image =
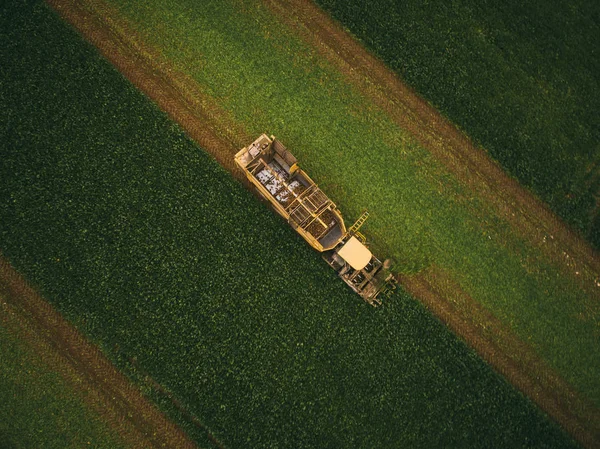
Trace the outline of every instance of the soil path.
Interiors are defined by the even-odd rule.
[[[150,98],[165,112],[184,129],[187,134],[203,148],[208,150],[218,162],[240,180],[245,180],[243,174],[235,168],[233,157],[238,150],[254,139],[251,135],[206,95],[197,83],[184,74],[175,70],[170,62],[149,46],[123,21],[119,19],[119,12],[100,0],[46,0],[52,7],[90,42],[131,82],[140,90]]]
[[[464,292],[442,270],[432,267],[425,272],[415,276],[401,277],[400,282],[407,291],[425,304],[427,308],[457,334],[461,336],[471,347],[499,373],[536,403],[578,441],[587,448],[600,448],[600,411],[590,402],[584,399],[547,365],[530,346],[519,339],[504,325],[488,311]]]
[[[312,3],[304,0],[264,0],[278,17],[327,58],[355,86],[389,114],[399,125],[413,134],[416,139],[478,196],[484,199],[522,235],[571,275],[577,270],[582,287],[595,296],[599,296],[600,261],[587,244],[567,227],[543,204],[507,175],[465,136],[404,84],[388,69]],[[137,87],[180,124],[187,134],[209,152],[239,180],[243,176],[234,168],[233,154],[253,138],[204,93],[195,82],[177,71],[156,51],[148,47],[126,22],[120,19],[117,11],[104,4],[102,0],[47,0],[55,9],[90,41]],[[587,447],[600,447],[600,420],[597,409],[578,396],[522,342],[474,301],[466,296],[444,273],[433,271],[401,280],[407,290],[422,301],[439,317],[479,352],[481,356],[536,402],[579,441]]]
[[[264,0],[276,16],[338,69],[345,79],[380,107],[402,128],[410,132],[414,138],[478,197],[484,200],[498,216],[504,219],[512,229],[570,276],[595,300],[600,300],[600,259],[587,242],[574,232],[541,201],[504,172],[481,148],[477,148],[466,136],[416,93],[382,62],[372,55],[337,23],[309,0]],[[576,392],[541,359],[530,346],[517,338],[509,329],[469,296],[445,273],[433,267],[425,273],[400,278],[402,285],[471,346],[489,363],[558,422],[581,443],[590,448],[600,447],[600,410]]]
[[[507,174],[482,149],[475,146],[469,138],[420,97],[381,61],[372,55],[337,23],[309,0],[263,0],[278,18],[298,33],[300,37],[318,51],[344,75],[348,82],[382,108],[394,122],[407,131],[477,197],[483,199],[495,213],[508,222],[512,228],[573,277],[577,277],[582,287],[590,294],[600,300],[600,258],[585,241],[556,216],[547,206]]]
[[[173,423],[149,401],[145,399],[139,390],[94,346],[29,286],[14,270],[5,259],[0,256],[0,325],[15,333],[32,348],[51,369],[59,373],[88,406],[97,413],[120,438],[128,448],[197,448],[196,444],[191,441],[182,430]]]

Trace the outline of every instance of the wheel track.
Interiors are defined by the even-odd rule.
[[[460,183],[491,206],[491,210],[508,224],[512,232],[516,232],[573,280],[594,300],[600,300],[600,259],[588,244],[565,224],[543,203],[502,170],[482,149],[477,147],[460,131],[402,81],[382,62],[372,55],[337,23],[309,0],[263,0],[277,17],[338,69],[348,82],[369,98],[401,127],[409,132],[417,142],[448,169]],[[590,448],[600,447],[600,410],[576,392],[541,359],[529,345],[519,339],[504,325],[469,296],[447,274],[432,266],[429,271],[413,276],[399,276],[403,286],[479,353],[490,364],[559,423],[584,446]]]
[[[128,447],[141,448],[198,448],[181,429],[173,423],[149,401],[140,392],[102,353],[100,349],[90,343],[47,302],[37,294],[0,254],[0,323],[28,344],[50,368],[59,373],[82,400],[100,416]]]
[[[90,42],[133,84],[181,126],[188,136],[209,152],[221,165],[239,179],[244,180],[243,175],[236,171],[233,157],[237,150],[252,140],[248,132],[223,110],[191,79],[179,71],[156,50],[146,45],[140,37],[124,22],[120,20],[118,11],[101,1],[48,0],[49,4],[68,22],[72,25]]]
[[[542,202],[501,169],[499,165],[490,158],[484,150],[475,146],[466,136],[429,104],[419,96],[382,62],[372,55],[339,25],[309,0],[262,0],[268,5],[279,20],[296,30],[299,36],[337,68],[347,81],[381,108],[396,124],[410,133],[416,141],[451,172],[460,183],[491,206],[491,210],[505,221],[534,247],[538,249],[570,276],[576,276],[587,293],[600,301],[600,289],[597,284],[600,279],[600,258],[584,239],[563,222]]]
[[[600,410],[583,398],[566,382],[527,344],[519,339],[496,318],[461,289],[447,274],[437,267],[432,267],[425,272],[414,276],[401,276],[400,280],[403,287],[412,295],[418,298],[435,315],[466,342],[499,373],[526,395],[555,420],[570,434],[586,448],[600,448]]]

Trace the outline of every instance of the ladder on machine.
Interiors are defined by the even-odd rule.
[[[349,229],[349,234],[351,234],[358,238],[363,244],[366,243],[366,239],[364,235],[363,234],[359,232],[359,230],[366,221],[368,219],[369,215],[368,211],[364,211],[362,215],[359,218]]]

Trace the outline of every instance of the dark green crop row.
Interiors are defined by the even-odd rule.
[[[503,2],[466,0],[443,2],[376,0],[315,0],[319,5],[334,17],[412,86],[480,144],[514,176],[543,199],[564,219],[579,229],[596,248],[600,248],[600,213],[596,206],[600,193],[600,126],[598,122],[600,107],[600,56],[597,51],[600,38],[600,4],[595,1],[540,0],[524,2],[516,0]]]
[[[0,249],[34,286],[125,370],[142,369],[167,389],[227,447],[331,448],[448,447],[575,447],[574,443],[530,402],[508,384],[414,300],[400,291],[383,309],[375,310],[363,303],[292,230],[232,178],[40,2],[4,5],[1,10],[0,85],[2,124],[0,131]]]

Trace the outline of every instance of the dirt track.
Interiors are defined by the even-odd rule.
[[[310,2],[303,0],[265,0],[277,16],[320,52],[346,76],[349,81],[382,108],[402,127],[407,130],[463,183],[484,200],[518,232],[571,275],[578,270],[582,287],[598,298],[600,291],[596,284],[600,271],[600,262],[588,245],[568,228],[539,201],[508,176],[479,149],[429,105],[417,96],[380,62],[374,58],[337,25]],[[157,52],[147,46],[115,12],[99,0],[49,0],[51,5],[101,51],[127,78],[171,116],[195,140],[239,179],[239,173],[233,168],[232,156],[236,150],[251,140],[251,136],[207,97],[195,83],[184,75],[175,71]],[[600,447],[600,417],[597,409],[579,397],[527,347],[441,273],[431,272],[403,279],[404,286],[470,344],[493,366],[533,400],[585,446]]]
[[[451,329],[459,335],[499,372],[558,422],[565,430],[586,447],[591,448],[600,448],[600,411],[592,404],[582,398],[535,353],[527,344],[520,340],[495,317],[465,293],[443,272],[434,267],[419,275],[401,278],[400,282],[406,290],[422,302]]]
[[[281,21],[287,24],[340,71],[348,81],[381,108],[402,128],[409,131],[414,138],[476,195],[481,198],[518,233],[571,276],[579,279],[581,287],[596,299],[600,299],[600,259],[587,243],[567,226],[545,205],[506,173],[466,136],[419,96],[380,61],[371,54],[309,0],[264,0]],[[466,294],[442,272],[433,267],[425,273],[400,279],[403,286],[467,342],[499,372],[534,401],[586,447],[600,447],[600,412],[593,404],[581,397],[559,376],[525,343],[521,341],[480,305]]]
[[[281,21],[286,23],[318,51],[344,75],[347,80],[380,107],[402,128],[410,132],[415,139],[477,196],[490,205],[492,210],[506,221],[535,247],[571,275],[576,273],[586,291],[600,299],[600,258],[585,241],[567,226],[543,203],[502,170],[482,149],[475,146],[464,133],[460,131],[402,81],[383,63],[372,55],[337,24],[309,0],[264,0]]]
[[[30,287],[25,282],[12,268],[6,260],[0,257],[0,324],[18,335],[20,339],[27,342],[49,367],[60,374],[74,391],[79,394],[83,401],[100,415],[110,427],[129,448],[197,448],[182,430],[165,417],[153,404],[144,398],[139,390],[133,386],[129,380],[117,370],[98,348],[91,344],[71,325]]]
[[[123,22],[118,19],[118,12],[101,1],[89,0],[79,2],[75,0],[46,0],[66,21],[70,23],[110,61],[121,73],[150,98],[175,121],[202,147],[207,149],[223,167],[241,179],[242,175],[234,169],[233,154],[251,140],[251,136],[202,92],[200,86],[184,74],[178,72],[157,52],[146,44]]]

